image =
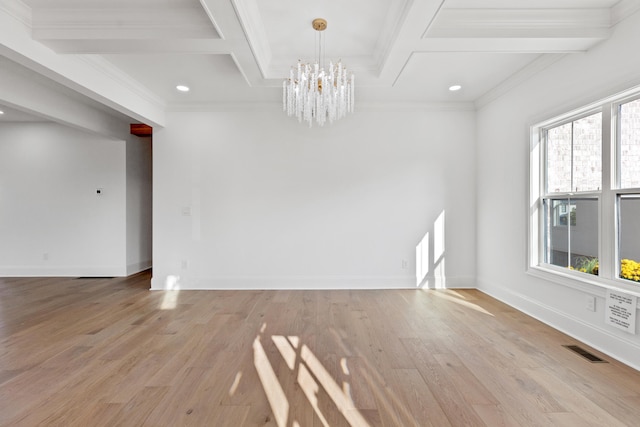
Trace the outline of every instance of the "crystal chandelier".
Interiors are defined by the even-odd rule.
[[[291,68],[289,78],[283,82],[283,111],[286,111],[289,117],[296,116],[299,122],[306,121],[311,128],[314,118],[318,125],[323,126],[328,119],[330,123],[354,111],[354,75],[343,67],[340,61],[336,64],[330,63],[326,71],[320,62],[322,58],[322,32],[327,28],[327,21],[319,18],[313,21],[312,25],[319,35],[318,49],[319,55],[313,64],[300,62],[295,66]]]

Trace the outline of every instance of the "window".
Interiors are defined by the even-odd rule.
[[[530,251],[530,266],[566,278],[597,283],[615,284],[622,287],[640,285],[640,89],[605,100],[532,127]]]
[[[545,187],[546,191],[542,199],[544,210],[544,262],[549,264],[598,275],[598,203],[602,181],[602,112],[596,112],[560,124],[549,126],[543,130],[545,137]]]

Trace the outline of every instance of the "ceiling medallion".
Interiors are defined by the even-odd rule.
[[[319,33],[318,44],[318,56],[313,64],[300,62],[291,68],[289,77],[283,81],[283,109],[289,117],[295,116],[299,122],[306,121],[311,128],[314,120],[320,126],[325,124],[327,120],[331,123],[354,111],[354,74],[347,71],[340,61],[336,64],[330,62],[327,71],[324,67],[322,32],[327,28],[327,21],[318,17],[312,23],[312,27]]]

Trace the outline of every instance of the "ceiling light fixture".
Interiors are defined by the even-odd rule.
[[[323,46],[322,32],[327,28],[327,21],[319,18],[312,21],[312,26],[318,33],[318,57],[313,64],[299,61],[297,66],[292,66],[289,77],[283,81],[283,109],[289,117],[295,116],[299,122],[306,121],[311,128],[314,119],[317,124],[323,126],[328,119],[330,123],[354,111],[354,74],[347,71],[340,61],[336,64],[330,62],[327,70],[324,69]]]
[[[457,91],[461,89],[463,87],[460,85],[453,85],[449,87],[449,91]]]
[[[184,85],[177,85],[176,88],[179,91],[183,92],[187,92],[191,89],[188,86]]]
[[[0,110],[0,115],[4,115],[4,111]]]

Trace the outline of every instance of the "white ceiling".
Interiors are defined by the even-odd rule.
[[[502,83],[526,78],[562,55],[586,51],[609,36],[613,25],[639,9],[639,0],[269,0],[22,0],[31,10],[32,38],[62,55],[88,54],[100,56],[142,85],[167,108],[187,108],[215,105],[280,102],[282,81],[296,61],[314,59],[316,33],[310,23],[319,16],[328,20],[328,27],[324,33],[326,60],[339,60],[356,74],[356,97],[359,102],[375,104],[389,102],[433,103],[448,102],[481,104],[499,94]],[[176,84],[188,84],[192,90],[186,94],[175,91]],[[464,88],[455,94],[446,89],[455,82]]]

